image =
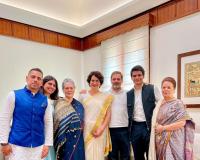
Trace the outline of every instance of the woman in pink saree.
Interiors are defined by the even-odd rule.
[[[194,130],[195,126],[191,119],[187,113],[184,105],[182,101],[174,97],[174,94],[176,86],[176,81],[171,77],[166,77],[162,82],[162,92],[164,99],[159,102],[154,110],[152,121],[152,129],[150,142],[149,155],[149,160],[193,160],[193,150]]]

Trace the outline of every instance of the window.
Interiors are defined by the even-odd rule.
[[[104,91],[109,89],[111,85],[110,80],[110,76],[112,72],[117,70],[122,72],[124,76],[124,89],[128,90],[132,88],[133,84],[130,76],[130,72],[133,66],[138,65],[140,65],[144,67],[145,71],[145,81],[149,83],[149,26],[146,26],[139,28],[112,38],[102,42],[101,44],[102,64],[102,71],[105,78],[104,86],[103,84],[102,88]]]

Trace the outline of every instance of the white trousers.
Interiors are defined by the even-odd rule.
[[[36,147],[32,148],[27,147],[23,147],[11,144],[12,150],[12,152],[9,156],[5,157],[5,160],[43,160],[41,159],[42,151],[43,146]]]

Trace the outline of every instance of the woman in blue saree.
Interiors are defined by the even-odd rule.
[[[70,79],[65,79],[62,84],[62,87],[65,97],[58,100],[55,105],[54,116],[54,145],[56,153],[56,159],[59,160],[85,160],[84,140],[83,139],[83,128],[84,110],[82,105],[80,102],[73,98],[74,94],[75,88],[74,82]]]

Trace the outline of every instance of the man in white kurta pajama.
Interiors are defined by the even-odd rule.
[[[42,79],[43,75],[42,71],[38,68],[32,68],[28,73],[26,79],[27,85],[22,89],[16,90],[9,93],[6,103],[6,105],[2,107],[0,114],[0,140],[2,151],[7,160],[40,160],[47,156],[49,147],[53,145],[53,123],[51,109],[48,104],[47,97],[40,93],[39,91],[42,84]]]

